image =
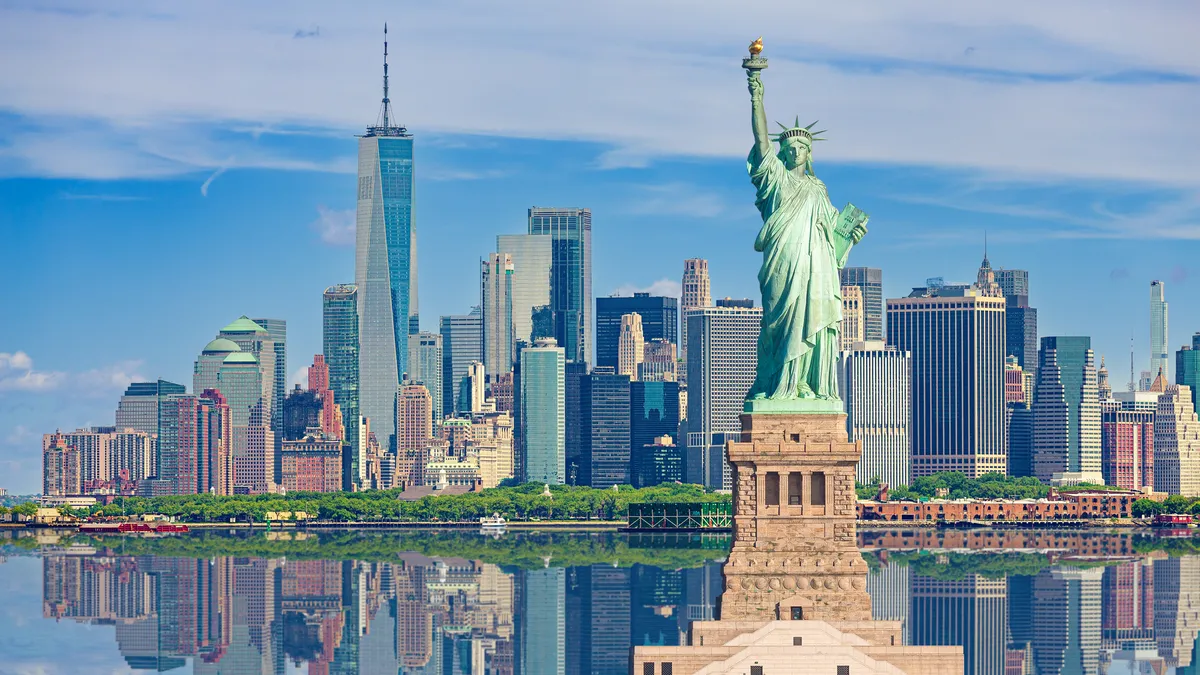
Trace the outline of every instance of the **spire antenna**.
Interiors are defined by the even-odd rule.
[[[391,105],[389,89],[388,40],[388,28],[386,22],[384,26],[383,53],[383,92],[379,116],[375,125],[367,128],[367,136],[407,136],[407,130],[395,121]]]

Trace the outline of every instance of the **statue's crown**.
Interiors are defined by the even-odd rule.
[[[816,125],[817,121],[805,126],[800,126],[798,116],[793,127],[789,128],[780,123],[777,123],[783,131],[776,135],[776,139],[781,143],[789,138],[800,137],[805,143],[811,147],[812,142],[817,141],[826,140],[817,136],[825,132],[825,130],[815,131],[811,131],[812,127]]]

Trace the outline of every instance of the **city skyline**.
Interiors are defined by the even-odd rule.
[[[110,424],[113,403],[129,382],[157,378],[187,383],[187,364],[216,327],[239,315],[281,317],[291,323],[289,386],[321,347],[320,291],[353,278],[353,135],[372,120],[379,96],[379,22],[351,27],[313,16],[328,28],[315,38],[269,37],[243,29],[236,40],[267,39],[302,56],[317,87],[345,87],[336,112],[310,99],[291,102],[290,110],[247,108],[237,96],[214,94],[211,104],[225,110],[183,136],[191,156],[134,149],[114,126],[138,110],[105,110],[91,86],[79,83],[79,115],[104,122],[100,141],[85,143],[68,161],[44,151],[47,128],[31,125],[27,98],[15,103],[0,136],[15,143],[1,161],[0,198],[13,207],[0,217],[14,254],[0,277],[16,288],[38,277],[41,302],[14,301],[0,340],[0,460],[17,492],[39,484],[38,438],[43,431]],[[930,275],[969,280],[985,228],[997,267],[1029,269],[1043,335],[1091,335],[1096,353],[1121,363],[1132,331],[1139,372],[1149,350],[1145,283],[1161,277],[1170,286],[1169,297],[1189,297],[1195,247],[1186,190],[1191,178],[1185,165],[1168,172],[1133,145],[1122,162],[1088,164],[1085,144],[1055,153],[994,153],[991,144],[920,148],[905,138],[882,142],[878,131],[896,127],[897,120],[864,120],[830,99],[800,106],[836,121],[837,136],[817,153],[821,174],[842,195],[867,193],[873,234],[856,253],[855,263],[885,270],[884,298],[898,297]],[[676,131],[648,140],[655,123],[627,125],[615,135],[597,129],[620,110],[549,131],[508,115],[488,127],[459,101],[448,101],[449,120],[431,118],[420,96],[433,90],[419,67],[421,37],[393,24],[392,84],[397,118],[422,138],[416,221],[443,216],[436,235],[422,237],[424,330],[437,330],[438,316],[466,314],[479,295],[471,265],[492,249],[495,235],[521,233],[530,204],[578,205],[595,211],[594,297],[640,289],[678,296],[679,260],[697,256],[709,259],[713,296],[755,297],[755,253],[738,242],[753,225],[739,159],[749,141],[740,126],[712,123],[721,133],[686,147]],[[857,77],[825,44],[813,51],[770,35],[780,77],[797,80],[820,68],[849,87]],[[1075,38],[1051,38],[1053,22],[1040,15],[1027,20],[1043,29],[1029,62],[1007,64],[993,53],[979,54],[983,71],[1027,74],[1051,67],[1038,60],[1052,46],[1083,58]],[[954,94],[984,85],[971,69],[892,44],[876,60],[908,56],[928,68],[944,68]],[[1091,205],[1101,177],[1131,178],[1137,183],[1102,215],[1069,216],[1057,210]],[[1168,360],[1200,325],[1200,310],[1176,301]],[[718,41],[729,44],[729,62],[702,61],[704,78],[735,71],[743,40],[726,27]],[[158,98],[137,96],[132,108],[170,111],[189,95],[160,88]],[[663,108],[664,118],[683,127],[733,112]],[[1164,191],[1183,210],[1173,231],[1161,217],[1145,230]],[[1150,81],[1167,80],[1181,68],[1149,46]],[[103,329],[85,339],[76,331],[45,328],[63,313]],[[71,19],[8,9],[14,24],[45,26]],[[132,317],[150,318],[146,340],[129,341],[117,327]],[[347,54],[318,67],[309,51],[327,43],[344,47]],[[197,264],[197,248],[213,241],[230,241],[211,265]],[[1099,291],[1107,300],[1101,317],[1073,298]],[[713,33],[714,13],[679,33],[694,38]],[[108,56],[76,59],[83,74],[114,65]],[[1118,74],[1130,61],[1104,40],[1113,61],[1097,68]],[[946,167],[964,167],[993,182],[973,186]],[[136,16],[112,32],[145,41]],[[715,97],[728,83],[703,81],[685,85]],[[1177,247],[1124,239],[1132,232],[1151,238],[1178,238]],[[1062,239],[1074,248],[1067,265],[1046,238]],[[900,69],[879,76],[889,82],[928,76]],[[41,47],[14,40],[12,58],[27,57]],[[1109,121],[1084,114],[1093,133],[1107,134]],[[271,64],[249,57],[242,65],[261,77]],[[1156,146],[1141,132],[1104,135]],[[15,86],[36,98],[37,88],[14,72]],[[664,51],[696,55],[673,36]],[[201,75],[181,67],[180,80],[208,85]],[[1044,187],[1013,173],[1060,178]],[[610,47],[630,40],[628,30],[614,30]],[[99,53],[87,37],[68,48]],[[248,11],[229,17],[235,26],[251,24]],[[902,121],[910,132],[937,119]],[[1022,128],[1031,144],[1049,132]],[[37,271],[50,259],[58,264],[55,276]],[[455,203],[465,188],[479,206]],[[1100,87],[1143,87],[1143,83],[1101,82]],[[104,275],[91,272],[94,260],[105,260]],[[252,133],[230,119],[258,124]],[[781,92],[778,106],[797,106]]]

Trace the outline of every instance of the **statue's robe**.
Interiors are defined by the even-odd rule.
[[[757,352],[757,377],[748,397],[773,399],[818,398],[837,398],[838,325],[842,317],[839,269],[845,265],[852,242],[835,231],[839,213],[830,202],[824,183],[811,175],[789,171],[777,155],[763,157],[755,145],[748,158],[749,177],[757,189],[756,205],[764,222],[755,243],[755,250],[764,253],[759,279],[764,314]]]

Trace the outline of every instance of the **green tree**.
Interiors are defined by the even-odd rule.
[[[1132,515],[1137,518],[1142,518],[1151,517],[1163,512],[1163,504],[1154,500],[1142,498],[1134,501],[1131,507]]]

